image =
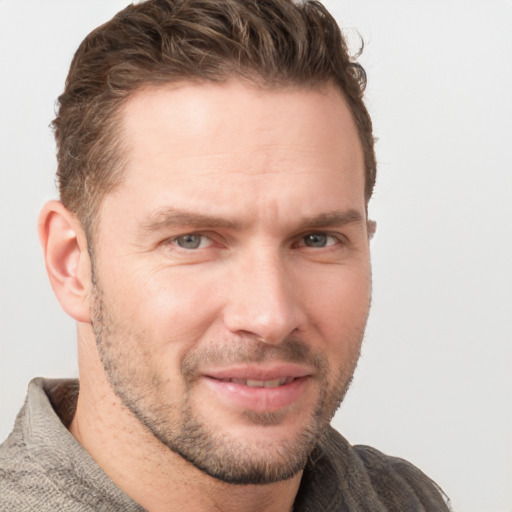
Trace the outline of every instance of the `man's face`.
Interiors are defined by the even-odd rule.
[[[184,84],[140,91],[126,105],[122,121],[127,164],[122,183],[102,201],[94,251],[93,327],[102,362],[112,389],[145,427],[166,445],[210,475],[228,482],[262,483],[287,479],[302,469],[315,442],[327,426],[345,393],[357,362],[369,307],[371,282],[364,191],[364,162],[356,129],[342,95],[335,88],[259,90],[233,81],[224,85]]]

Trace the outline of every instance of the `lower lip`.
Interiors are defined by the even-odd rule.
[[[212,391],[224,401],[233,406],[256,412],[274,412],[291,405],[298,401],[304,393],[309,377],[300,377],[287,384],[281,386],[269,388],[261,387],[252,387],[242,384],[224,381],[208,377],[204,377],[202,380]]]

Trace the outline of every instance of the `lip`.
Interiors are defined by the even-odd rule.
[[[244,365],[234,367],[210,369],[202,372],[201,380],[214,395],[218,399],[229,407],[257,412],[274,412],[292,405],[302,397],[312,376],[312,371],[306,367],[294,364],[275,364],[270,366]],[[283,378],[293,379],[292,381],[276,387],[254,387],[238,382],[231,382],[230,378],[239,381],[270,381]]]
[[[204,376],[219,380],[233,379],[242,380],[272,380],[284,377],[289,377],[296,378],[305,377],[313,373],[312,369],[306,366],[290,363],[273,363],[275,364],[261,365],[246,364],[229,367],[211,368],[205,368],[200,373]]]

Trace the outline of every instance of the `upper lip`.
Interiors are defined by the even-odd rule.
[[[204,369],[200,372],[203,376],[221,380],[231,379],[244,380],[250,380],[267,381],[286,377],[297,378],[308,376],[312,374],[312,369],[307,366],[293,363],[275,363],[268,365],[246,364],[227,367]]]

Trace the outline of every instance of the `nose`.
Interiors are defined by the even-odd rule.
[[[227,303],[224,309],[224,323],[228,330],[236,334],[256,336],[265,343],[275,345],[280,343],[293,333],[300,330],[303,325],[305,316],[301,305],[299,289],[294,280],[291,271],[277,254],[268,254],[263,250],[259,256],[244,259],[242,263],[237,266],[237,271],[231,273]]]

